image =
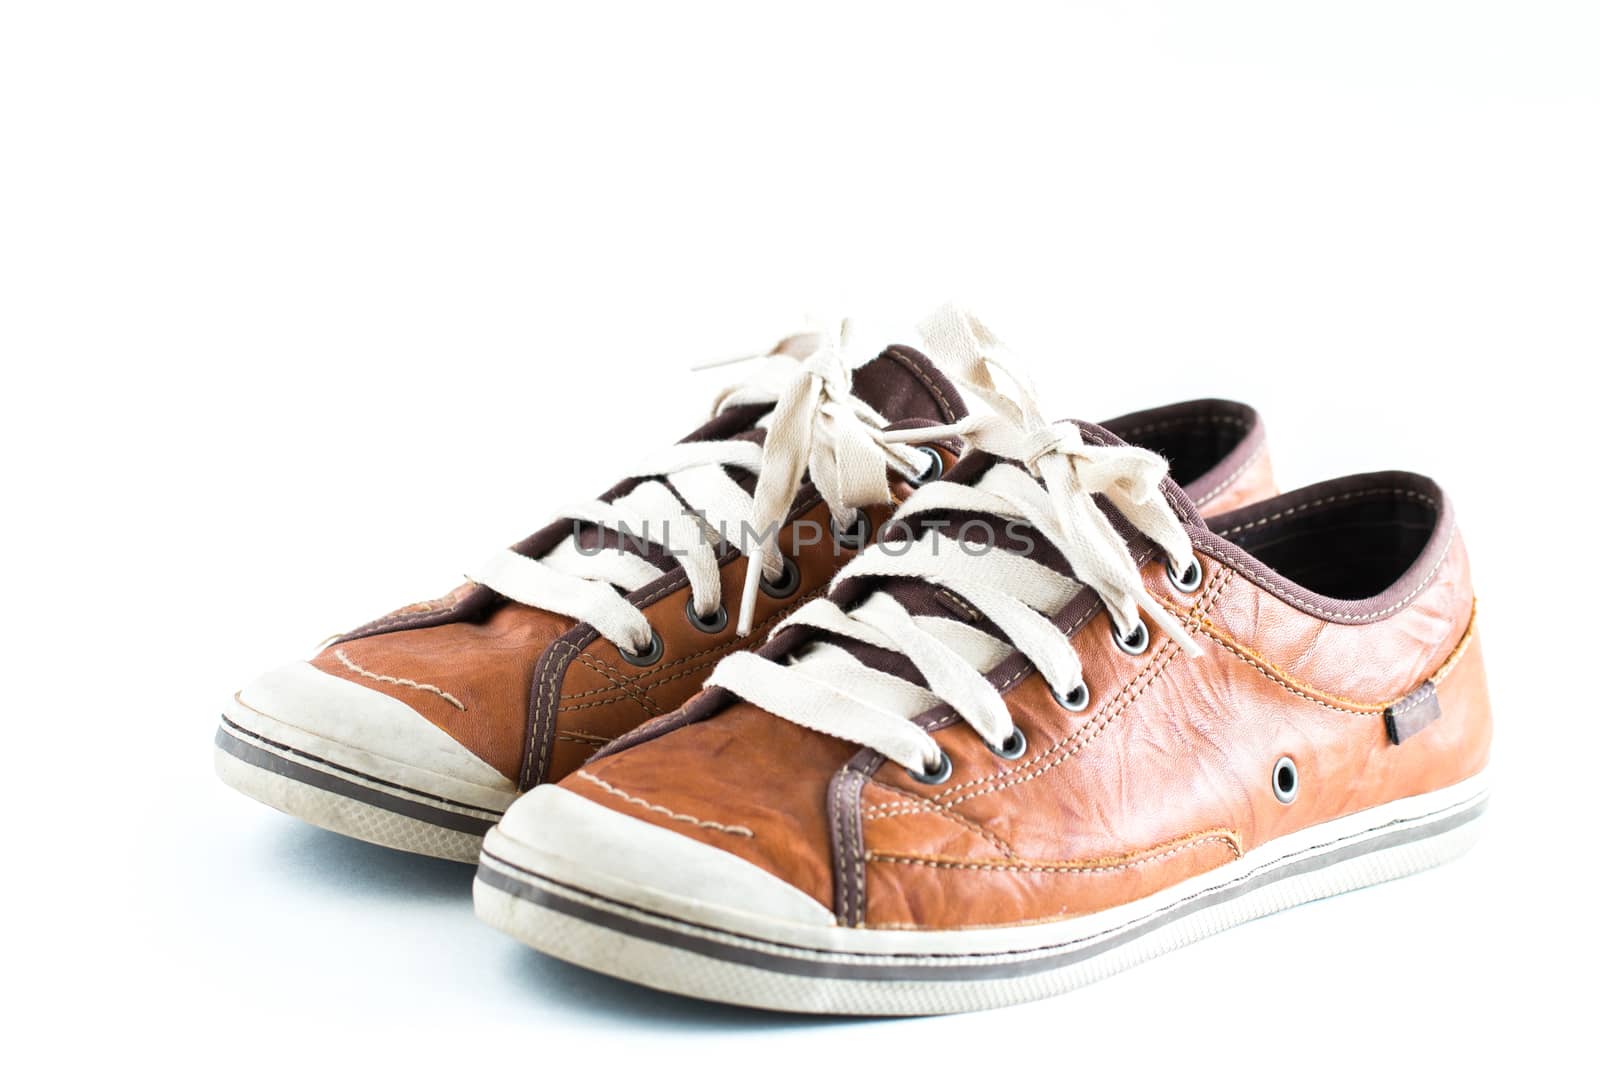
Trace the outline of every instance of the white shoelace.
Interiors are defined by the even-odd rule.
[[[815,600],[786,620],[783,627],[803,625],[903,655],[923,675],[925,686],[873,668],[822,637],[780,664],[743,651],[723,660],[707,681],[798,725],[874,749],[914,773],[933,774],[946,760],[936,741],[911,719],[941,703],[947,704],[992,747],[1002,749],[1016,731],[1004,699],[984,675],[1014,650],[1025,654],[1064,703],[1088,702],[1081,663],[1068,637],[1049,620],[1085,585],[1102,599],[1118,632],[1131,642],[1147,637],[1140,610],[1191,655],[1201,654],[1198,645],[1146,590],[1130,550],[1093,499],[1100,493],[1136,528],[1164,551],[1175,575],[1194,574],[1197,560],[1180,522],[1159,490],[1167,464],[1146,449],[1087,445],[1074,424],[1050,424],[1042,415],[1027,383],[1002,363],[998,341],[971,316],[947,306],[922,325],[926,352],[995,410],[947,427],[891,433],[889,440],[903,442],[956,434],[982,450],[1021,465],[996,464],[972,486],[938,482],[919,489],[897,512],[895,523],[934,511],[975,512],[1023,527],[1056,547],[1071,567],[1074,579],[1001,545],[987,544],[980,550],[931,528],[912,541],[873,545],[843,569],[834,584],[858,577],[921,579],[971,605],[1005,636],[1005,641],[957,619],[912,615],[894,596],[876,591],[848,613],[829,600]],[[1015,385],[1016,398],[1002,394],[990,371],[1002,371]]]
[[[714,618],[724,607],[718,553],[725,539],[738,548],[741,537],[756,536],[740,608],[737,633],[749,634],[760,578],[777,579],[785,562],[769,546],[793,502],[807,469],[839,529],[849,529],[862,507],[892,502],[888,471],[913,479],[925,472],[929,458],[911,444],[888,441],[884,416],[850,392],[853,369],[879,352],[854,343],[847,323],[792,340],[779,352],[762,358],[759,368],[748,380],[722,391],[713,405],[713,415],[738,405],[775,404],[756,425],[765,429],[764,444],[737,440],[674,444],[628,474],[642,482],[614,502],[590,501],[558,516],[559,520],[593,524],[632,539],[662,545],[682,563],[689,582],[693,609],[701,618]],[[647,618],[626,596],[666,573],[640,555],[614,548],[586,552],[571,535],[538,560],[504,549],[467,577],[516,602],[576,618],[630,654],[644,653],[656,640]],[[756,476],[754,492],[748,492],[727,472],[729,467]]]

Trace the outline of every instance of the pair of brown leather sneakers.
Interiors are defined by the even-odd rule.
[[[788,340],[718,399],[709,421],[604,494],[487,562],[449,596],[410,606],[337,638],[314,658],[265,675],[236,696],[217,733],[217,770],[234,788],[323,827],[388,846],[479,863],[474,895],[480,916],[544,952],[650,986],[714,1000],[792,1011],[911,1014],[974,1010],[1058,993],[1254,916],[1433,866],[1469,847],[1485,805],[1490,718],[1465,550],[1443,491],[1419,474],[1367,473],[1275,496],[1262,423],[1247,405],[1213,399],[1181,403],[1096,424],[1049,422],[991,334],[968,315],[947,307],[925,322],[916,348],[822,333]]]

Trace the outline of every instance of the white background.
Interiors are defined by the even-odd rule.
[[[358,1050],[413,1060],[530,1063],[599,1057],[925,1062],[943,1054],[1049,1063],[1376,1060],[1569,1048],[1593,1013],[1595,752],[1593,364],[1600,351],[1600,31],[1593,4],[1437,2],[734,4],[77,3],[0,3],[0,351],[3,397],[7,853],[5,1041],[66,1050],[313,1062]],[[1385,466],[1430,472],[1454,494],[1475,560],[1498,719],[1496,802],[1486,843],[1454,866],[1249,925],[1060,1000],[975,1017],[846,1023],[768,1016],[654,995],[535,956],[472,918],[468,868],[404,857],[307,828],[224,789],[210,772],[213,721],[235,687],[336,631],[450,586],[461,571],[695,424],[723,374],[689,375],[690,363],[765,346],[817,307],[912,313],[956,294],[1026,352],[1056,412],[1092,418],[1204,393],[1248,399],[1265,412],[1284,486]]]

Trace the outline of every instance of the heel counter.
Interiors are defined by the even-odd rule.
[[[1196,502],[1202,517],[1211,518],[1279,495],[1263,430],[1254,452],[1246,458],[1231,480],[1224,483]]]
[[[1474,604],[1474,614],[1459,650],[1440,670],[1434,680],[1440,715],[1434,746],[1442,750],[1440,756],[1454,761],[1464,778],[1483,770],[1488,764],[1493,731],[1493,722],[1484,657],[1481,624]]]

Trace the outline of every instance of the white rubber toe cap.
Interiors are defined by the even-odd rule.
[[[485,850],[545,877],[638,907],[662,910],[686,919],[716,920],[718,913],[734,912],[779,922],[835,926],[834,914],[809,895],[750,862],[715,847],[601,805],[555,785],[542,785],[514,802],[490,837]]]
[[[497,794],[515,791],[515,784],[404,702],[352,681],[331,675],[303,661],[269,672],[242,689],[229,716],[241,726],[276,741],[357,770],[390,777],[416,770],[419,781],[400,783],[423,789],[437,780],[490,790]]]

